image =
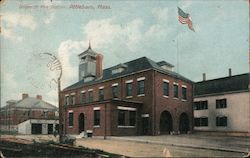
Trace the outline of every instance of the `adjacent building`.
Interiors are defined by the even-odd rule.
[[[195,83],[194,88],[194,129],[198,131],[205,131],[226,132],[235,133],[250,134],[250,102],[249,79],[249,73],[231,76],[231,69],[229,69],[229,76],[210,80],[206,80],[204,73],[203,81]]]
[[[154,135],[174,133],[186,133],[193,130],[193,112],[192,105],[193,101],[192,88],[192,81],[173,71],[173,65],[164,61],[156,62],[146,57],[142,57],[128,62],[119,64],[103,70],[102,67],[103,56],[91,49],[90,45],[88,49],[79,55],[80,62],[79,67],[79,81],[63,90],[60,94],[60,104],[64,111],[63,120],[63,125],[64,133],[69,134],[78,134],[84,131],[93,133],[94,136],[101,136],[140,135]]]
[[[0,128],[2,131],[6,131],[17,132],[21,134],[51,134],[52,127],[54,132],[58,125],[58,108],[55,106],[47,102],[43,101],[42,96],[40,95],[35,96],[37,97],[31,97],[30,98],[28,94],[22,94],[22,99],[20,100],[11,100],[7,101],[7,105],[6,106],[1,108],[0,111]]]

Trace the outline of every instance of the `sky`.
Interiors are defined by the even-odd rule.
[[[235,75],[249,72],[249,5],[247,0],[179,0],[131,1],[90,1],[64,0],[58,1],[52,0],[12,0],[3,2],[0,9],[1,19],[1,106],[5,105],[6,101],[12,99],[16,100],[21,99],[21,93],[27,93],[34,98],[38,94],[43,96],[43,99],[57,106],[57,89],[55,79],[60,74],[60,70],[50,71],[48,67],[49,56],[43,53],[49,53],[58,58],[62,65],[62,89],[78,81],[78,66],[79,62],[78,55],[87,49],[90,41],[93,50],[104,55],[104,68],[145,56],[155,61],[164,60],[176,66],[175,71],[195,82],[202,80],[202,73],[206,73],[207,79],[212,79],[227,76],[229,67]],[[190,14],[195,32],[189,30],[187,25],[181,24],[178,20],[177,7]]]

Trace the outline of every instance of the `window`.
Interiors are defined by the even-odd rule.
[[[163,95],[165,96],[169,96],[169,82],[163,82]]]
[[[125,111],[123,110],[118,110],[118,126],[125,126]]]
[[[126,96],[132,96],[132,83],[127,83],[126,86]]]
[[[182,98],[183,100],[187,100],[187,88],[186,87],[182,87]]]
[[[178,85],[176,84],[174,84],[174,97],[177,98],[178,98]]]
[[[222,108],[226,108],[227,107],[227,103],[226,99],[219,99],[217,100],[216,101],[216,107],[217,109]]]
[[[196,127],[204,126],[208,126],[208,118],[206,117],[203,117],[199,118],[194,118],[194,123]]]
[[[65,96],[64,101],[64,105],[69,105],[69,96]]]
[[[68,126],[73,126],[73,112],[69,112],[68,115]]]
[[[227,126],[227,117],[223,116],[224,117],[216,117],[216,126]]]
[[[129,111],[129,126],[135,126],[136,124],[136,111]]]
[[[43,114],[43,115],[46,119],[48,116],[48,111],[44,111]]]
[[[144,90],[145,86],[144,80],[140,80],[142,81],[138,81],[138,92],[137,90],[138,94],[137,92],[138,95],[144,94]]]
[[[198,102],[194,102],[194,110],[203,110],[208,109],[208,101],[196,101]]]
[[[71,95],[71,105],[75,105],[75,95]]]
[[[93,102],[93,91],[89,91],[88,94],[88,102]]]
[[[84,92],[85,93],[81,93],[81,103],[85,103],[86,101],[86,93]]]
[[[99,89],[99,101],[103,101],[104,99],[104,89]]]
[[[113,98],[117,98],[118,96],[118,86],[113,86],[112,89],[112,96]]]
[[[94,110],[94,126],[100,126],[100,110]]]

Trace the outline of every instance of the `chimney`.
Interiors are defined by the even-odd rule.
[[[36,98],[37,99],[42,100],[42,96],[41,95],[37,95]]]
[[[96,59],[96,78],[101,78],[103,74],[102,63],[103,59],[103,55],[99,54],[97,54]]]
[[[233,76],[232,75],[232,71],[230,67],[228,71],[229,71],[229,77]]]
[[[29,97],[29,96],[27,93],[23,93],[22,96],[22,100]]]
[[[203,73],[203,81],[206,81],[206,73]]]

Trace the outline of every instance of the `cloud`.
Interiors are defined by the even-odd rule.
[[[55,18],[55,14],[53,13],[50,14],[43,20],[46,25],[47,23],[47,25],[51,23],[54,19]]]
[[[158,20],[159,21],[167,21],[168,17],[168,9],[166,6],[165,8],[157,7],[158,8],[154,8],[152,9],[152,13]]]
[[[81,41],[77,41],[67,40],[68,41],[63,41],[60,45],[58,49],[58,56],[60,61],[62,65],[63,72],[62,79],[62,87],[68,86],[68,85],[77,81],[78,81],[78,70],[76,64],[73,63],[78,63],[78,57],[77,55],[86,48],[88,43],[86,42]],[[86,47],[83,47],[84,46]]]
[[[33,16],[25,14],[11,13],[3,13],[1,17],[2,25],[2,33],[3,37],[7,38],[8,39],[20,41],[24,40],[22,39],[24,38],[16,34],[15,29],[20,27],[31,30],[35,30],[35,29],[37,26],[37,24],[34,19]]]

